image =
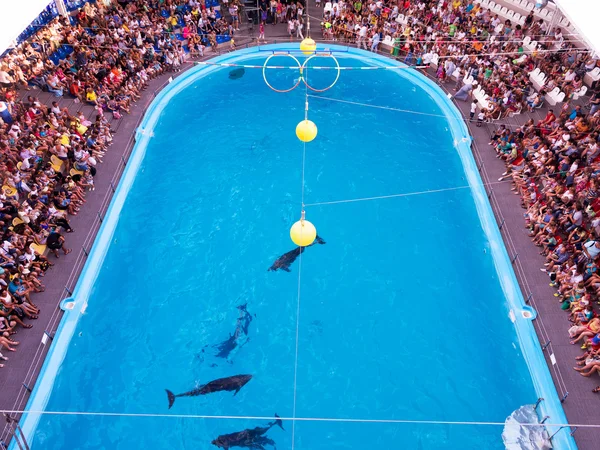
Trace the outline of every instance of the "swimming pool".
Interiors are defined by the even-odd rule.
[[[214,66],[192,68],[156,98],[138,131],[136,147],[73,296],[76,306],[65,315],[27,409],[87,414],[26,414],[21,423],[34,449],[167,448],[209,448],[217,436],[268,424],[274,415],[302,418],[293,427],[289,419],[265,432],[281,449],[384,448],[454,449],[503,448],[500,426],[388,422],[399,421],[503,422],[513,411],[544,396],[543,411],[556,423],[566,422],[530,322],[519,315],[523,302],[469,150],[469,136],[454,107],[432,83],[413,71],[344,71],[335,87],[310,102],[309,118],[319,126],[319,136],[306,147],[305,204],[405,193],[409,195],[379,200],[307,206],[307,215],[327,244],[310,247],[287,271],[267,271],[277,257],[294,248],[287,230],[299,217],[302,148],[293,131],[304,112],[304,89],[280,95],[266,88],[260,70],[247,69],[242,77],[229,78],[230,70]],[[171,409],[165,388],[179,395],[209,381],[242,373],[254,376],[234,397],[230,391],[175,399]],[[391,61],[357,50],[333,46],[342,66],[389,65]],[[273,47],[238,52],[218,58],[220,62],[262,64]],[[237,330],[240,336],[227,361],[216,347]],[[272,83],[280,88],[294,80],[291,72],[272,71]],[[575,448],[572,439],[562,430],[553,441],[557,448]],[[330,70],[308,75],[321,86],[329,83]],[[410,113],[359,106],[357,102],[418,112]]]

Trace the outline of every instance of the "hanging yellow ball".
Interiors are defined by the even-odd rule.
[[[304,54],[308,55],[313,54],[316,50],[316,44],[314,40],[310,38],[306,38],[301,41],[300,45],[300,49]]]
[[[315,226],[310,222],[306,220],[301,219],[293,224],[290,230],[290,236],[292,241],[297,245],[301,247],[304,247],[312,244],[316,238],[317,232]]]
[[[317,127],[312,121],[308,120],[303,120],[297,125],[296,130],[296,134],[298,139],[306,143],[314,140],[317,135]]]

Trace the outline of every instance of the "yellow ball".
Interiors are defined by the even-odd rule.
[[[308,55],[314,53],[316,49],[316,44],[314,40],[310,38],[306,38],[301,41],[300,45],[300,49],[304,54]]]
[[[300,220],[293,224],[290,230],[290,236],[293,242],[300,247],[304,247],[312,244],[316,238],[317,232],[315,226],[310,222],[306,220]]]
[[[315,139],[317,135],[317,127],[312,121],[308,120],[303,120],[297,125],[296,130],[296,134],[299,139],[304,142],[309,142]]]

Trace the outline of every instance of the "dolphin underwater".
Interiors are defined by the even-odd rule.
[[[287,272],[291,272],[289,268],[301,253],[303,253],[306,247],[298,247],[284,254],[277,259],[267,271],[276,271],[280,269]],[[317,244],[323,245],[327,243],[321,238],[317,235],[314,242],[307,247]]]
[[[243,68],[236,68],[238,69],[234,69],[229,72],[229,79],[238,79],[244,76],[245,72],[245,69]]]
[[[206,395],[210,393],[222,391],[235,391],[234,396],[238,393],[240,389],[252,379],[252,375],[237,375],[229,377],[214,380],[208,383],[185,393],[175,395],[170,390],[165,389],[168,396],[169,404],[169,409],[172,407],[177,397]]]
[[[265,450],[265,445],[269,445],[275,447],[275,442],[271,439],[263,435],[270,430],[269,429],[275,425],[278,425],[283,431],[284,429],[281,420],[277,414],[275,414],[276,420],[270,422],[264,427],[258,427],[220,436],[211,442],[214,445],[220,448],[227,450],[233,447],[245,447],[254,450]]]
[[[238,305],[237,309],[241,312],[237,320],[235,332],[230,335],[228,339],[214,346],[220,351],[215,356],[222,358],[228,358],[230,354],[235,348],[244,344],[247,340],[240,344],[244,337],[248,336],[249,326],[253,318],[246,308],[247,304]]]

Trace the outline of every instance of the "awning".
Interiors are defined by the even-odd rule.
[[[559,7],[563,14],[577,30],[583,40],[587,43],[590,48],[600,55],[600,26],[598,22],[598,18],[600,14],[600,0],[554,0],[554,3]]]
[[[0,28],[0,55],[8,48],[13,46],[13,42],[53,0],[2,0],[0,3],[0,17],[2,17],[2,25]]]

